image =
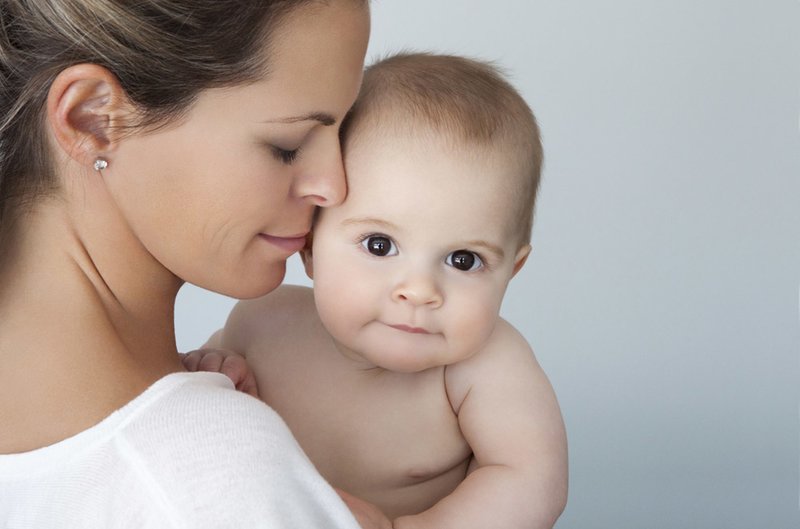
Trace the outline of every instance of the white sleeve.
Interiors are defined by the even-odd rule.
[[[129,444],[131,457],[140,459],[135,465],[150,475],[155,488],[165,499],[162,506],[175,525],[201,529],[226,527],[284,529],[359,529],[355,519],[336,493],[322,478],[302,451],[282,419],[267,405],[249,396],[223,388],[209,388],[201,392],[179,391],[160,405],[159,412],[138,422],[134,430],[143,434]]]

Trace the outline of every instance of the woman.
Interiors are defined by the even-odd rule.
[[[0,0],[0,379],[0,525],[7,527],[356,527],[345,505],[315,472],[277,416],[258,401],[231,390],[223,375],[182,373],[173,330],[173,306],[178,289],[186,281],[235,297],[263,296],[282,281],[286,258],[301,247],[315,207],[339,203],[346,193],[337,131],[358,90],[369,30],[368,6],[360,0],[242,2],[229,0]]]

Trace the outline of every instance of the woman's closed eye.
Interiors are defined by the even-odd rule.
[[[272,146],[271,149],[273,155],[277,160],[286,165],[291,165],[298,157],[300,153],[300,148],[289,150],[283,149],[276,146]]]

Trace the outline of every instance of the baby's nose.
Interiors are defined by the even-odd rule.
[[[397,302],[406,303],[410,303],[416,306],[427,306],[430,308],[437,308],[441,306],[443,302],[443,294],[433,278],[426,276],[418,275],[412,278],[409,278],[396,286],[392,293],[392,299]]]

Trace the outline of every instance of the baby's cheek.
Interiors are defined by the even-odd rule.
[[[345,288],[317,288],[315,283],[315,295],[318,313],[321,320],[327,331],[338,341],[349,342],[349,334],[363,322],[362,305],[358,292],[353,289]]]
[[[485,304],[475,304],[471,310],[463,314],[457,326],[457,331],[459,338],[465,349],[469,349],[471,353],[476,352],[489,338],[496,324],[498,318],[497,312]]]

